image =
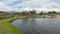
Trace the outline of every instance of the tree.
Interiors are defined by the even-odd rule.
[[[3,11],[0,11],[0,13],[3,13]]]
[[[42,10],[41,13],[38,15],[43,15],[44,14]]]
[[[49,16],[51,13],[51,11],[49,11],[48,14]]]
[[[34,10],[30,11],[29,10],[30,14],[36,14],[36,11]]]
[[[53,10],[52,13],[56,14],[55,10],[54,12]]]
[[[20,13],[22,14],[20,15],[28,15],[30,14],[26,11],[24,11]]]

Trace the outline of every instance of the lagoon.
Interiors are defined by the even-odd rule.
[[[17,19],[12,22],[12,25],[16,26],[19,30],[21,33],[22,34],[60,34],[60,17],[58,18],[34,18],[22,19]]]

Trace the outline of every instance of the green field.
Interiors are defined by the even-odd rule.
[[[16,28],[12,25],[11,25],[10,21],[14,20],[15,19],[17,18],[15,17],[16,18],[11,18],[0,20],[0,34],[20,34],[20,33],[17,28]]]

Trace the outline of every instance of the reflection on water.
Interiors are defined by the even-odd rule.
[[[56,19],[52,18],[31,18],[29,19],[18,19],[12,22],[12,24],[18,28],[22,34],[60,34],[60,18],[54,18]]]

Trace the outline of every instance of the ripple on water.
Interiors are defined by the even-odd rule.
[[[59,22],[60,18],[56,19],[48,18],[32,18],[30,19],[18,19],[14,21],[13,22],[12,24],[16,26],[20,31],[22,34],[60,34],[60,20]]]

